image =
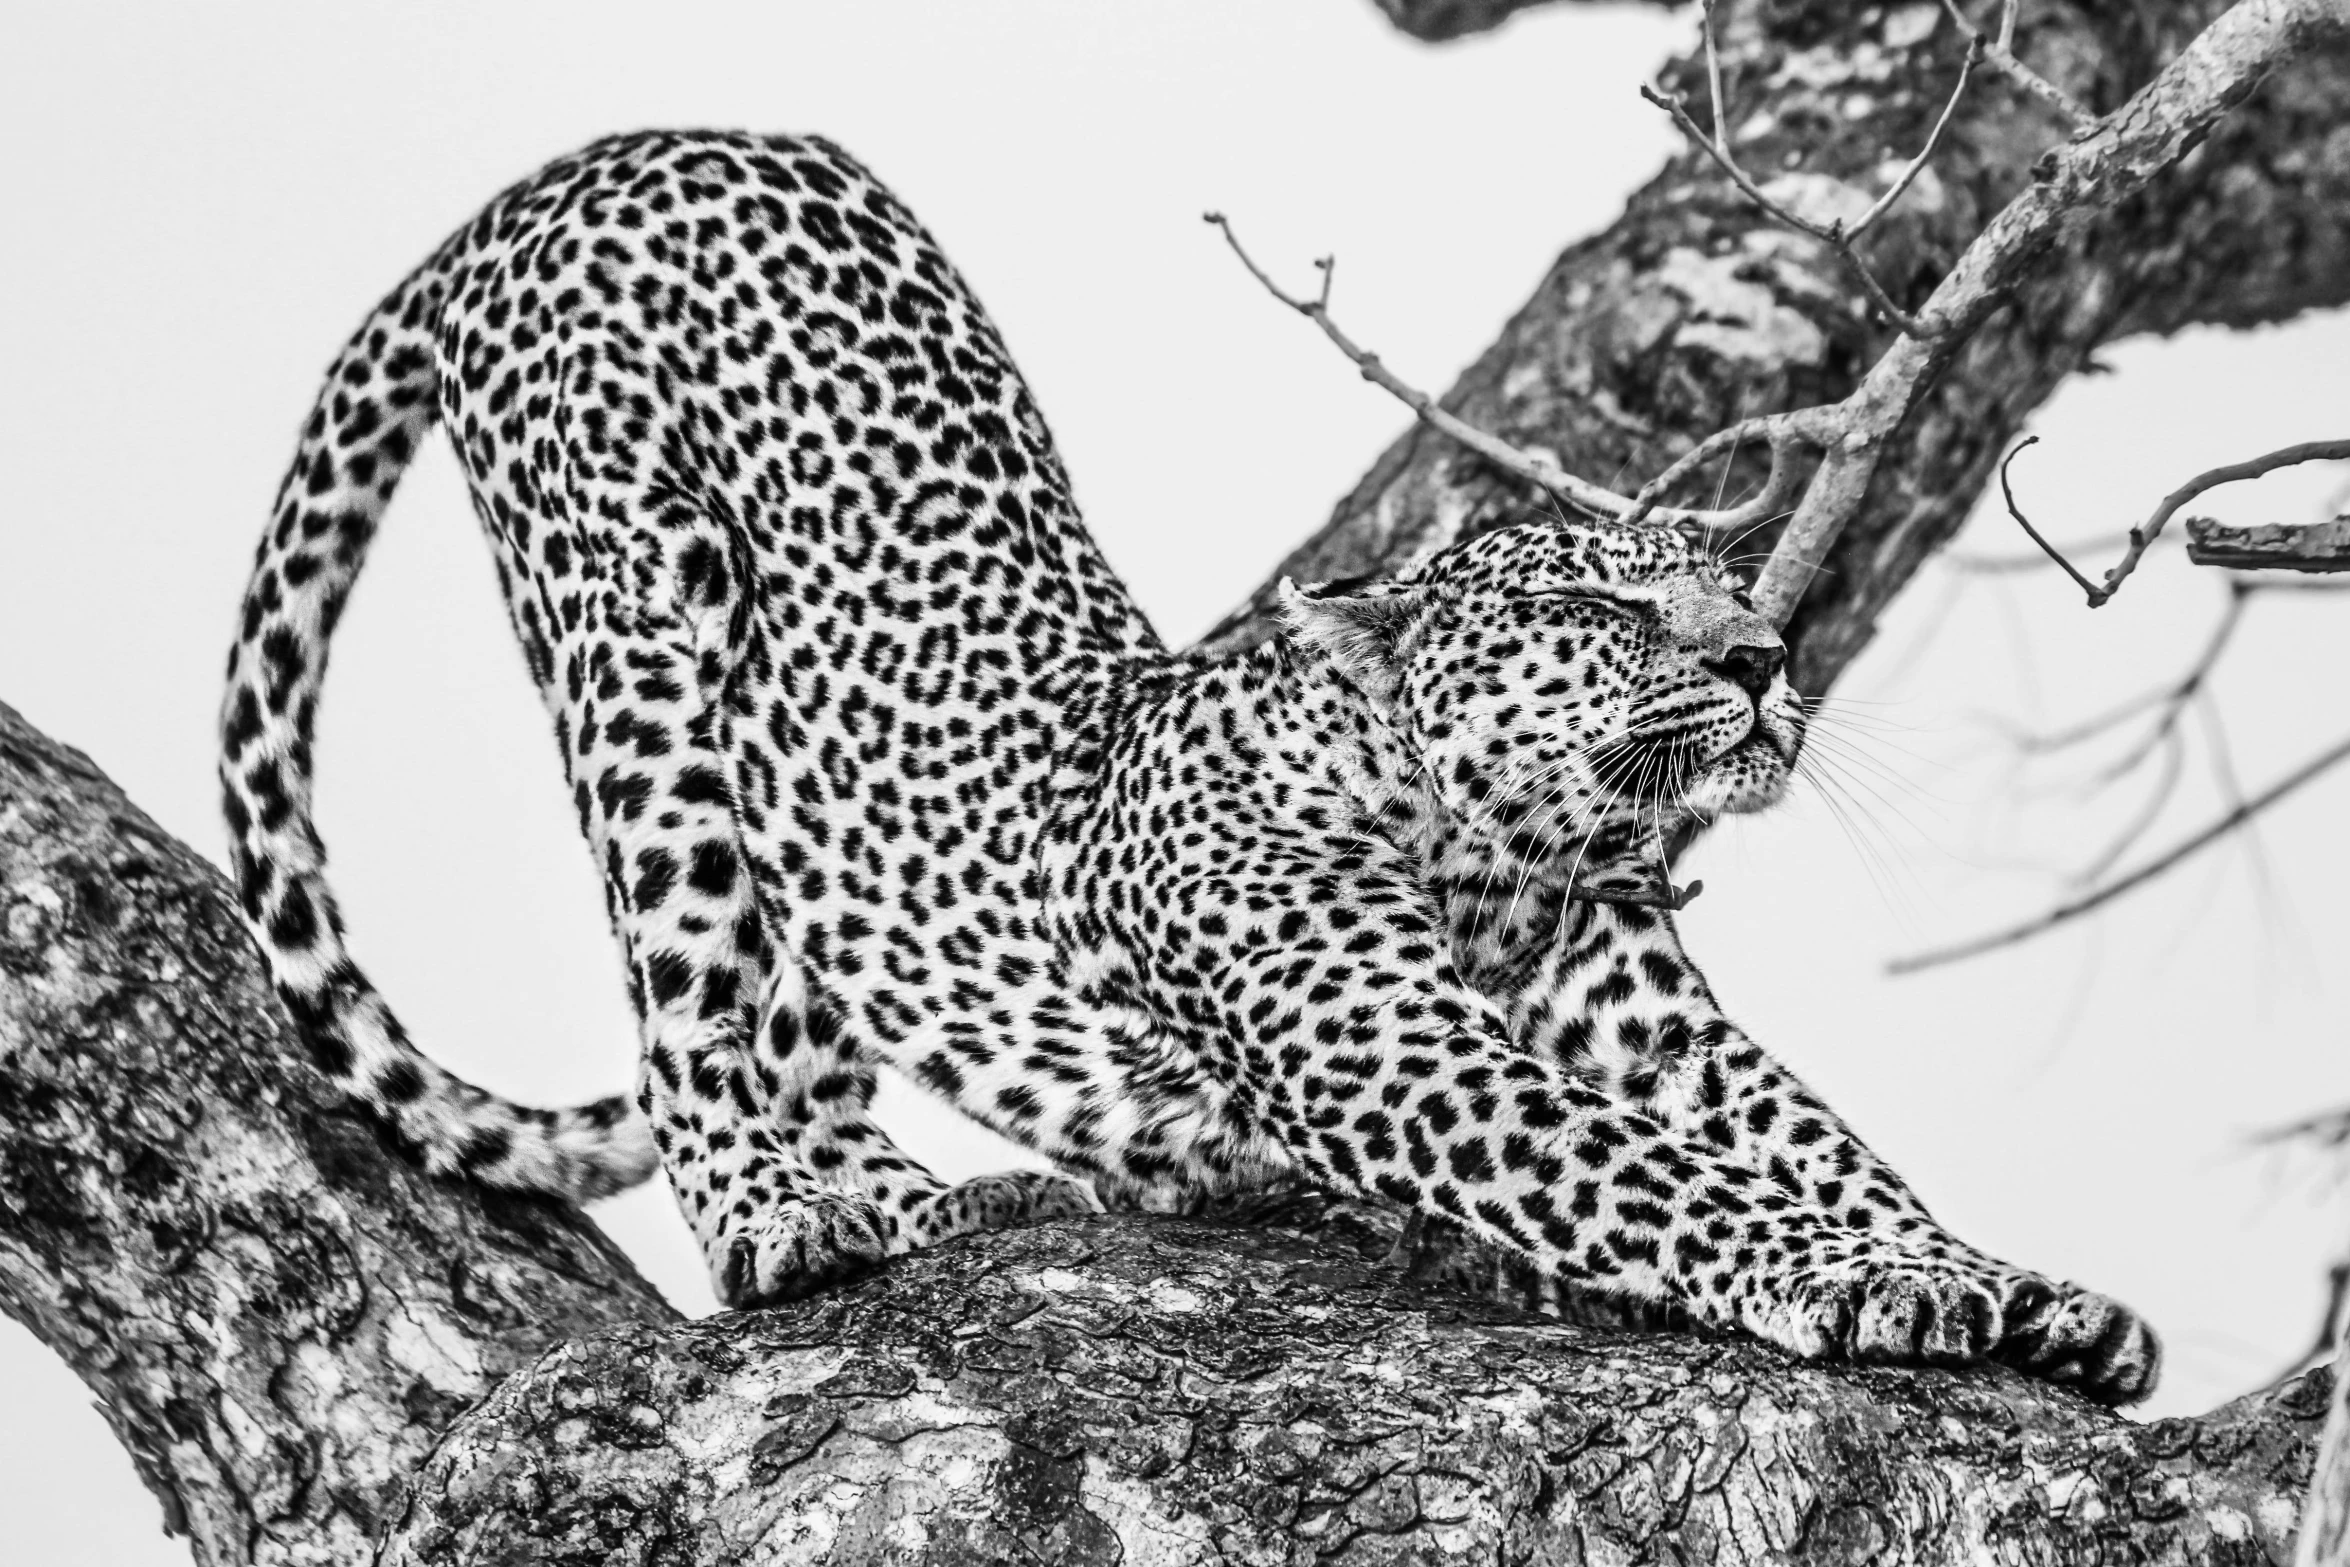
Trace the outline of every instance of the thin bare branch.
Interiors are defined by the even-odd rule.
[[[2242,621],[2246,604],[2255,589],[2232,586],[2226,606],[2196,660],[2169,686],[2154,695],[2163,711],[2155,724],[2130,748],[2097,775],[2096,787],[2106,787],[2136,769],[2158,744],[2175,735],[2188,705],[2204,690],[2209,678],[2224,655]]]
[[[2350,439],[2299,443],[2244,462],[2219,466],[2195,476],[2163,498],[2146,523],[2130,531],[2130,546],[2120,561],[2106,575],[2100,591],[2092,595],[2092,608],[2110,599],[2135,568],[2173,515],[2195,497],[2220,485],[2256,478],[2282,468],[2318,460],[2350,460]]]
[[[2127,546],[2128,536],[2125,529],[2072,542],[2069,546],[2048,543],[2035,550],[2004,553],[1949,553],[1939,562],[1953,572],[1971,576],[1994,576],[2013,575],[2043,570],[2066,558],[2068,552],[2086,554]]]
[[[2049,104],[2062,114],[2076,132],[2092,127],[2098,118],[2068,94],[2032,70],[2012,52],[2013,31],[2019,7],[2016,0],[2005,0],[1997,40],[1987,38],[1958,7],[1955,0],[1943,0],[1945,10],[1983,52],[1983,60],[2021,89]]]
[[[1886,214],[1927,166],[1940,146],[1974,70],[1984,57],[1984,49],[1978,37],[1963,55],[1959,76],[1923,146],[1872,206],[1843,232],[1847,239],[1857,239]]]
[[[1775,221],[1827,244],[1867,292],[1873,306],[1906,335],[1919,338],[1935,337],[1941,329],[1898,307],[1855,250],[1850,234],[1841,223],[1818,224],[1797,214],[1765,193],[1728,150],[1723,108],[1717,100],[1714,111],[1716,134],[1708,137],[1679,97],[1668,98],[1645,85],[1639,89],[1643,98],[1664,111],[1693,143],[1708,154],[1739,190]],[[1914,179],[1917,165],[1904,171],[1892,196]],[[1955,94],[1935,132],[1936,141],[1956,101]],[[1880,212],[1873,206],[1866,220],[1873,222]],[[1962,69],[1960,84],[1963,89],[1967,71]],[[1710,57],[1711,34],[1707,27]]]
[[[1966,51],[1957,82],[1922,148],[1858,220],[1848,225],[1839,219],[1823,224],[1804,218],[1766,194],[1731,152],[1728,108],[1713,25],[1714,0],[1704,0],[1701,25],[1712,121],[1711,134],[1699,126],[1678,94],[1670,99],[1644,85],[1640,90],[1644,99],[1666,112],[1689,139],[1713,159],[1735,186],[1774,220],[1827,244],[1867,292],[1873,305],[1905,335],[1920,338],[1934,337],[1943,329],[1899,308],[1859,254],[1853,243],[1889,210],[1929,163],[1953,117],[1975,67],[1985,58],[1985,43],[1977,34]]]
[[[2350,34],[2350,13],[2336,0],[2242,0],[2222,13],[2131,99],[2034,165],[2034,178],[1967,247],[1918,314],[1948,329],[1927,340],[1907,336],[1895,341],[1839,407],[1841,437],[1827,452],[1753,590],[1758,610],[1786,625],[1840,532],[1861,507],[1884,446],[1982,320],[2013,298],[2014,291],[2055,246],[2137,191],[2198,146],[2264,75],[2322,42]],[[2133,546],[2140,555],[2156,534],[2144,531]],[[2103,588],[2109,596],[2118,580],[2109,576]]]
[[[2109,873],[2114,865],[2140,841],[2172,797],[2184,769],[2185,745],[2174,723],[2167,722],[2152,733],[2147,750],[2159,749],[2161,762],[2156,781],[2131,817],[2098,854],[2068,878],[2076,886],[2093,885]],[[2104,787],[2135,770],[2146,754],[2141,751],[2122,772],[2112,773],[2099,785]]]
[[[2041,550],[2083,589],[2092,608],[2103,602],[2104,592],[2087,578],[2038,531],[2018,505],[2011,484],[2009,469],[2022,450],[2038,443],[2040,437],[2031,434],[2019,442],[2001,462],[1998,475],[2005,504],[2010,515]]]
[[[2091,911],[2151,881],[2221,838],[2349,757],[2350,739],[2346,737],[2263,791],[2122,878],[2062,904],[2029,921],[1959,943],[1892,960],[1887,971],[1905,975],[2020,943]]]
[[[1284,290],[1247,252],[1224,214],[1209,211],[1202,219],[1219,230],[1241,264],[1273,298],[1314,322],[1365,378],[1403,402],[1424,422],[1498,466],[1592,516],[1628,524],[1652,521],[1660,525],[1735,531],[1783,511],[1798,482],[1794,454],[1801,446],[1822,442],[1832,428],[1834,409],[1809,409],[1752,420],[1710,439],[1698,449],[1709,456],[1741,430],[1769,441],[1773,455],[1770,477],[1763,490],[1734,507],[1709,510],[1659,507],[1655,499],[1695,466],[1695,452],[1676,463],[1631,499],[1569,473],[1541,453],[1526,451],[1470,424],[1441,407],[1433,397],[1401,379],[1339,327],[1328,310],[1335,258],[1325,256],[1314,263],[1322,278],[1318,295],[1310,300]]]
[[[1771,466],[1763,489],[1736,508],[1756,522],[1778,516],[1795,496],[1800,479],[1796,461],[1798,452],[1826,445],[1837,435],[1835,408],[1816,407],[1740,420],[1694,446],[1641,489],[1623,520],[1634,524],[1653,514],[1662,496],[1717,457],[1729,458],[1746,440],[1762,440],[1771,450]]]
[[[2230,811],[2243,805],[2246,796],[2223,714],[2209,689],[2204,689],[2193,704],[2205,730],[2205,749],[2215,787],[2223,806]],[[2239,831],[2254,878],[2256,895],[2266,904],[2274,904],[2276,894],[2276,876],[2264,843],[2262,825],[2255,819],[2249,819]]]
[[[2350,1105],[2260,1132],[2249,1139],[2256,1145],[2275,1145],[2293,1142],[2308,1142],[2327,1149],[2350,1146]]]

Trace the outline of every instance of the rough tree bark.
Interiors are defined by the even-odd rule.
[[[808,1304],[682,1323],[576,1212],[423,1180],[331,1101],[273,1000],[222,877],[144,818],[92,765],[0,709],[0,1300],[84,1377],[199,1562],[440,1563],[525,1560],[665,1563],[1310,1562],[1344,1549],[1362,1561],[1821,1560],[2074,1561],[2109,1551],[2161,1562],[2278,1561],[2287,1549],[2331,1387],[2323,1370],[2205,1417],[2141,1426],[2005,1371],[1945,1374],[1805,1366],[1747,1340],[1583,1332],[1411,1285],[1386,1266],[1395,1216],[1299,1193],[1204,1221],[1125,1216],[959,1241]]]
[[[566,1207],[436,1184],[413,1172],[307,1068],[221,875],[146,819],[83,757],[46,739],[0,704],[0,1301],[81,1375],[161,1505],[165,1528],[189,1536],[200,1562],[364,1561],[417,1465],[456,1415],[552,1346],[622,1324],[671,1322],[675,1315],[585,1217]]]
[[[216,875],[153,827],[82,760],[0,711],[0,1301],[75,1365],[202,1562],[411,1560],[488,1560],[1301,1560],[1343,1548],[1374,1559],[1685,1560],[2282,1560],[2332,1384],[2323,1371],[2200,1419],[2139,1427],[1998,1371],[1955,1376],[1808,1368],[1743,1342],[1574,1332],[1414,1289],[1381,1270],[1385,1218],[1303,1197],[1213,1222],[1123,1218],[964,1242],[802,1308],[683,1325],[577,1214],[422,1182],[323,1093],[268,992]],[[2276,320],[2350,297],[2350,53],[2333,48],[2276,75],[2183,163],[2048,263],[1969,346],[1901,434],[1792,628],[1800,684],[1820,691],[1868,640],[1879,611],[1962,519],[2014,428],[2100,345],[2135,332]],[[1889,342],[1822,246],[1774,228],[1693,152],[1673,162],[1608,233],[1573,247],[1446,405],[1587,475],[1644,477],[1734,418],[1841,398]],[[1774,0],[1731,12],[1723,37],[1743,158],[1829,205],[1919,143],[1957,65],[1955,32],[1937,8]],[[1980,78],[1930,172],[1869,242],[1876,271],[1912,307],[2063,132],[2039,102]],[[1428,431],[1392,448],[1285,570],[1307,579],[1375,570],[1495,519],[1524,495]],[[2032,6],[2017,51],[2094,110],[2116,105],[2224,7],[2216,0]],[[1510,0],[1382,0],[1399,24],[1432,37],[1492,24]],[[1214,638],[1229,647],[1263,633],[1246,610]]]

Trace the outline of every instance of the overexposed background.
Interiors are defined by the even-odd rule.
[[[1050,417],[1101,543],[1171,640],[1194,637],[1253,585],[1401,429],[1405,416],[1240,273],[1198,213],[1227,210],[1260,258],[1294,279],[1335,250],[1342,320],[1409,377],[1438,389],[1486,343],[1564,244],[1603,225],[1668,152],[1668,127],[1634,93],[1694,24],[1647,8],[1567,7],[1440,51],[1395,35],[1364,0],[622,5],[573,3],[14,7],[0,23],[0,149],[11,227],[0,265],[0,698],[91,755],[167,828],[217,856],[211,737],[219,667],[253,543],[321,370],[371,302],[505,183],[595,135],[654,124],[822,130],[856,151],[924,217],[988,303]],[[2103,916],[1988,960],[1895,981],[1886,958],[2041,907],[2125,813],[2129,792],[2085,808],[2068,789],[2089,767],[2019,768],[1985,716],[2048,725],[2100,710],[2187,661],[2219,607],[2218,585],[2169,554],[2094,616],[2053,574],[1922,578],[1846,685],[1857,727],[1841,813],[1817,793],[1707,841],[1688,936],[1732,1008],[1885,1152],[1957,1230],[1991,1250],[2118,1294],[2152,1314],[2172,1352],[2156,1414],[2201,1409],[2269,1379],[2315,1331],[2323,1266],[2343,1240],[2339,1194],[2312,1162],[2246,1151],[2247,1134],[2350,1097],[2332,960],[2350,938],[2350,772]],[[453,466],[437,443],[412,471],[341,631],[322,728],[320,812],[357,950],[430,1052],[487,1087],[548,1103],[607,1093],[629,1081],[634,1040],[596,886]],[[2045,528],[2074,539],[2124,526],[2187,473],[2350,424],[2350,317],[2125,347],[2047,410],[2018,473]],[[22,1329],[0,1323],[0,1507],[11,1559],[61,1564],[185,1561],[78,1385]],[[2241,773],[2256,788],[2350,728],[2339,668],[2350,599],[2264,599],[2216,683]],[[599,1213],[681,1308],[710,1309],[697,1258],[658,1184]],[[906,1093],[885,1112],[947,1174],[999,1164],[986,1136]],[[2211,498],[2235,520],[2309,520],[2340,472],[2289,474]],[[2199,750],[2155,844],[2197,823],[2217,798]],[[1959,545],[1979,555],[2022,547],[1994,506]]]

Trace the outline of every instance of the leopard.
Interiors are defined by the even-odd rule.
[[[1780,637],[1705,542],[1672,528],[1520,510],[1378,579],[1281,585],[1273,635],[1219,656],[1166,645],[1088,533],[1041,410],[973,293],[916,217],[853,157],[822,137],[658,130],[602,139],[507,188],[383,298],[331,364],[260,540],[227,667],[219,766],[238,903],[317,1072],[428,1175],[587,1203],[664,1172],[727,1309],[790,1302],[952,1237],[1118,1209],[1178,1213],[1287,1183],[1402,1210],[1432,1271],[1561,1313],[1577,1298],[1765,1341],[1801,1358],[1922,1366],[1999,1361],[2113,1404],[2152,1390],[2161,1346],[2145,1320],[2109,1297],[1996,1260],[1954,1238],[1852,1130],[1730,1021],[1680,941],[1665,849],[1678,833],[1784,795],[1807,727]],[[632,1093],[552,1110],[485,1093],[424,1055],[352,956],[314,817],[316,729],[330,641],[398,481],[437,424],[455,451],[601,883],[642,1045]],[[872,1111],[884,1067],[1039,1156],[1047,1167],[945,1182],[893,1141]]]

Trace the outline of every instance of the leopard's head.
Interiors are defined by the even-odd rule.
[[[1784,676],[1785,644],[1714,557],[1670,529],[1522,523],[1440,551],[1398,579],[1283,592],[1291,636],[1308,644],[1367,702],[1450,813],[1526,853],[1588,842],[1594,833],[1629,827],[1668,833],[1680,818],[1762,809],[1784,794],[1803,734],[1804,708]]]

